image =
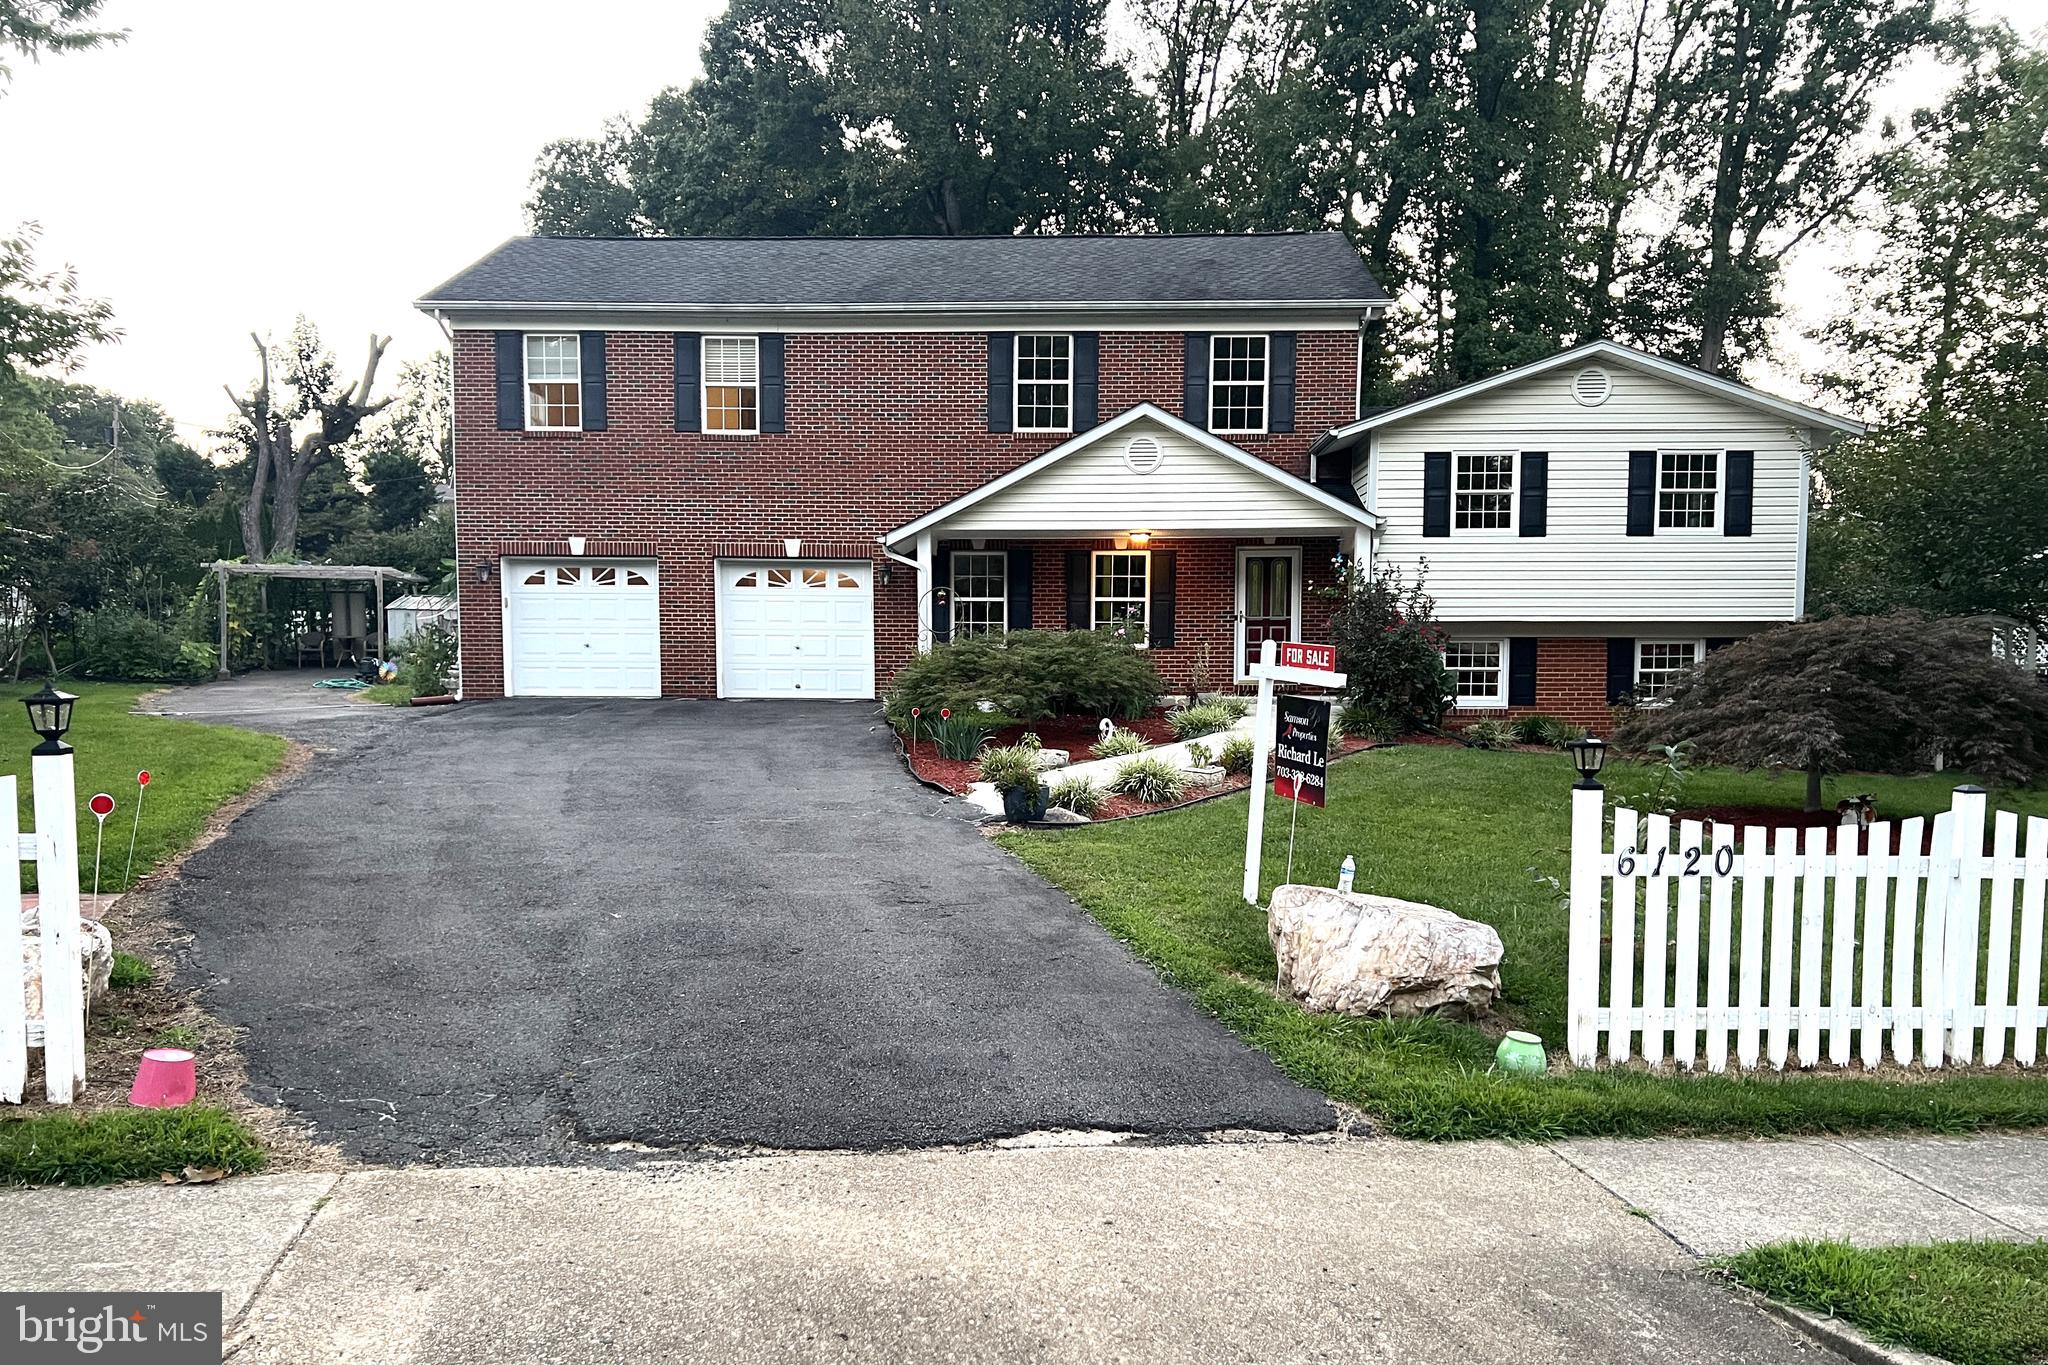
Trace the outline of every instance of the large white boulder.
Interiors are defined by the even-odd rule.
[[[1495,929],[1431,905],[1316,886],[1285,884],[1274,890],[1268,914],[1268,931],[1278,962],[1278,990],[1313,1011],[1404,1018],[1434,1011],[1469,1013],[1485,1010],[1498,993],[1503,946]]]

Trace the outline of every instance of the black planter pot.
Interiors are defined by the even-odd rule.
[[[1023,824],[1042,818],[1049,804],[1049,790],[1042,782],[1031,786],[1007,789],[1002,792],[1005,817],[1011,823]]]

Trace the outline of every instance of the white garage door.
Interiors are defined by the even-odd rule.
[[[813,563],[721,561],[717,564],[720,695],[726,697],[793,697],[862,700],[874,696],[872,565],[864,562]]]
[[[653,561],[510,561],[506,565],[507,696],[580,696],[651,697],[660,696],[660,649],[658,573]]]

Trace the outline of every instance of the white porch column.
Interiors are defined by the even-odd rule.
[[[934,538],[930,531],[918,533],[915,544],[915,555],[917,562],[917,616],[918,628],[917,649],[920,654],[929,653],[933,642]]]
[[[1373,536],[1369,527],[1358,525],[1353,527],[1344,539],[1343,548],[1347,559],[1363,566],[1369,575],[1373,566]]]

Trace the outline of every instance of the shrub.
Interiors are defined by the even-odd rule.
[[[1453,683],[1440,655],[1445,635],[1433,622],[1434,601],[1424,592],[1421,572],[1410,585],[1395,568],[1372,572],[1355,560],[1342,566],[1337,584],[1320,592],[1335,603],[1330,630],[1339,669],[1347,674],[1344,698],[1350,733],[1390,738],[1412,730],[1435,730],[1441,725]]]
[[[1177,740],[1189,740],[1227,729],[1240,717],[1225,706],[1214,702],[1179,708],[1168,713],[1167,719]]]
[[[1340,712],[1336,723],[1339,735],[1385,742],[1398,739],[1405,729],[1398,721],[1384,713],[1353,705],[1345,705]]]
[[[1509,748],[1518,742],[1516,724],[1504,719],[1488,719],[1475,722],[1465,727],[1461,735],[1470,746],[1483,750],[1496,750]]]
[[[1243,719],[1250,713],[1253,704],[1252,699],[1236,695],[1221,695],[1211,700],[1208,704],[1223,708],[1228,712],[1233,722]]]
[[[455,665],[457,645],[455,634],[438,622],[421,625],[405,640],[398,678],[416,695],[425,696],[445,695],[449,691],[450,677]]]
[[[1515,735],[1518,743],[1558,748],[1587,735],[1587,728],[1545,715],[1537,714],[1524,717],[1514,722]]]
[[[1150,656],[1108,633],[1088,631],[1015,631],[1004,634],[983,633],[934,647],[899,670],[890,685],[884,708],[893,724],[907,727],[911,707],[919,707],[928,718],[944,707],[963,714],[990,700],[998,714],[1020,723],[1069,714],[1104,715],[1132,720],[1156,706],[1163,685]]]
[[[1020,743],[1015,745],[991,747],[981,753],[979,768],[981,780],[992,783],[1001,791],[1032,788],[1039,784],[1038,749]]]
[[[1151,746],[1142,736],[1131,730],[1118,728],[1091,747],[1090,752],[1094,758],[1101,759],[1139,754]]]
[[[1186,749],[1188,764],[1193,767],[1206,767],[1212,764],[1214,757],[1209,747],[1197,741],[1187,743]]]
[[[83,615],[77,633],[77,674],[83,678],[154,682],[182,682],[199,680],[214,671],[214,651],[183,638],[178,631],[128,607],[109,607]]]
[[[1063,780],[1051,789],[1050,805],[1064,808],[1080,815],[1092,818],[1100,811],[1107,799],[1106,794],[1085,777],[1071,777]]]
[[[1119,768],[1109,785],[1109,790],[1149,804],[1161,804],[1179,799],[1186,789],[1187,779],[1181,771],[1165,760],[1156,756],[1136,757]]]
[[[1218,755],[1218,762],[1226,773],[1235,776],[1249,775],[1254,757],[1254,743],[1251,737],[1242,735],[1233,735],[1224,742]]]
[[[991,731],[1000,727],[1000,719],[994,715],[977,711],[954,712],[942,707],[936,720],[927,717],[919,722],[919,727],[932,741],[942,757],[959,761],[973,760],[980,751]]]

